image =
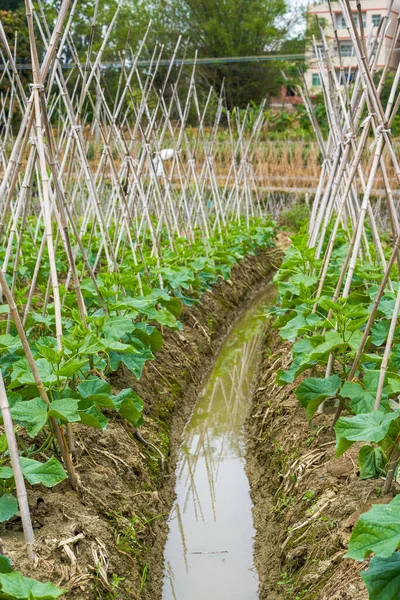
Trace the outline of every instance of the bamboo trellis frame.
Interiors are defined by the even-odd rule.
[[[400,168],[395,152],[390,130],[400,105],[400,65],[396,71],[387,104],[383,108],[381,96],[400,34],[400,19],[393,23],[394,35],[377,85],[374,80],[386,33],[393,17],[391,11],[393,2],[389,3],[386,14],[376,31],[372,31],[366,40],[361,17],[362,2],[357,0],[358,29],[349,0],[338,0],[354,50],[358,68],[354,85],[350,86],[344,76],[343,59],[339,53],[339,72],[342,76],[340,83],[333,63],[333,55],[321,27],[322,50],[316,50],[330,128],[329,140],[324,140],[315,117],[311,99],[304,80],[301,92],[308,114],[324,159],[319,185],[312,209],[309,227],[309,247],[315,249],[315,259],[322,258],[322,265],[319,275],[319,283],[315,298],[314,313],[322,293],[330,264],[335,242],[340,225],[347,231],[349,244],[332,300],[349,298],[357,261],[366,256],[370,262],[381,265],[383,274],[362,338],[347,377],[348,382],[354,380],[364,350],[377,314],[379,303],[386,290],[394,291],[390,275],[395,264],[400,266],[400,234],[398,208],[395,204],[388,173],[391,167],[400,183]],[[383,178],[393,241],[389,261],[385,258],[375,213],[372,209],[371,198],[374,181],[379,170]],[[379,410],[391,350],[400,311],[400,290],[397,295],[380,367],[374,410]],[[383,493],[389,493],[400,458],[400,453],[394,445]],[[366,238],[366,224],[369,225],[375,250],[372,257]],[[326,377],[330,376],[334,367],[334,354],[331,353],[326,370]],[[328,0],[336,42],[337,35],[332,3]],[[340,399],[334,419],[335,425],[344,407]],[[332,318],[332,309],[327,316]]]

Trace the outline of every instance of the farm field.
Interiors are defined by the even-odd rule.
[[[326,121],[322,128],[319,103],[298,80],[310,134],[304,140],[279,138],[279,120],[266,107],[266,100],[232,109],[229,80],[207,90],[196,57],[182,68],[187,49],[180,34],[169,57],[159,42],[149,51],[151,24],[132,52],[127,40],[117,68],[103,68],[103,61],[115,44],[115,24],[124,2],[119,2],[105,21],[96,1],[83,36],[75,23],[77,4],[64,0],[56,7],[27,0],[23,9],[30,60],[28,74],[18,61],[19,32],[10,38],[8,16],[0,27],[0,414],[0,598],[7,600],[130,600],[395,600],[400,597],[399,463],[400,459],[400,296],[399,149],[394,127],[400,104],[400,68],[389,69],[400,32],[400,19],[391,25],[391,6],[367,39],[348,0],[339,1],[359,71],[347,84],[338,74],[323,26],[316,25],[321,44],[316,49]],[[388,27],[394,25],[384,67],[377,65]]]

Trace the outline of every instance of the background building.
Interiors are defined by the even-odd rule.
[[[333,2],[333,8],[343,64],[346,70],[346,77],[352,79],[358,66],[352,43],[338,2]],[[381,20],[386,13],[390,0],[362,0],[363,27],[367,38],[372,28],[378,27]],[[326,21],[325,32],[327,40],[333,51],[333,62],[338,71],[340,66],[337,45],[332,24],[328,3],[324,2],[316,5],[309,5],[308,10],[309,18],[317,17]],[[400,0],[395,0],[393,4],[391,21],[378,60],[378,68],[385,65],[395,30],[397,18],[400,12]],[[321,84],[318,66],[315,56],[315,48],[309,48],[309,67],[306,74],[306,80],[309,87],[315,93],[320,90]],[[393,68],[396,68],[400,60],[400,44],[395,51],[391,62]],[[355,22],[358,23],[357,3],[353,0],[352,5]]]

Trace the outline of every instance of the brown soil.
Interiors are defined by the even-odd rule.
[[[281,341],[276,331],[268,329],[252,408],[248,421],[247,467],[254,506],[254,519],[257,533],[255,543],[255,559],[260,579],[260,600],[329,600],[367,600],[368,596],[359,574],[366,564],[343,558],[351,533],[360,513],[369,509],[371,503],[389,502],[392,497],[380,497],[381,484],[376,480],[361,481],[358,476],[357,458],[359,446],[355,445],[342,458],[336,459],[334,435],[330,430],[333,414],[316,415],[310,428],[303,409],[293,393],[298,383],[281,386],[275,383],[278,368],[288,368],[290,361],[290,345]]]
[[[36,538],[36,551],[40,559],[36,567],[27,559],[19,523],[15,523],[13,529],[7,529],[2,538],[3,549],[24,574],[45,581],[50,580],[68,590],[66,598],[79,600],[110,599],[121,600],[130,599],[156,600],[161,598],[163,567],[163,550],[168,529],[166,521],[174,499],[174,474],[181,433],[195,402],[199,386],[229,328],[255,292],[266,283],[280,258],[280,252],[272,250],[255,257],[248,257],[233,269],[231,280],[217,282],[212,291],[204,294],[200,305],[183,311],[183,331],[174,333],[164,331],[164,346],[153,363],[147,363],[141,380],[137,382],[129,372],[120,372],[112,383],[116,391],[132,386],[145,401],[145,425],[139,430],[147,444],[139,440],[134,429],[117,415],[112,418],[105,433],[81,427],[76,428],[77,446],[76,467],[81,482],[80,493],[74,493],[66,481],[52,490],[36,487],[28,492]],[[166,459],[163,470],[160,451]]]

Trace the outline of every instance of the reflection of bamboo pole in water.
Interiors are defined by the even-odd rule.
[[[194,472],[195,473],[201,450],[204,446],[204,439],[205,433],[209,428],[209,420],[212,407],[216,392],[216,386],[214,385],[206,411],[207,415],[208,415],[204,422],[199,427],[198,436],[199,438],[194,452],[190,452],[195,439],[194,430],[191,434],[191,441],[188,454],[185,457],[184,464],[187,465],[188,471],[187,477],[185,481],[185,485],[187,489],[183,510],[183,512],[186,512],[191,493],[193,493],[194,507],[196,520],[198,520],[197,515],[195,495],[196,494],[202,519],[204,521],[204,516],[201,505],[199,496],[196,489]],[[191,459],[193,456],[193,469],[192,466]],[[181,471],[183,477],[183,465]],[[190,482],[188,486],[188,481]]]
[[[191,456],[190,453],[187,457],[188,476],[190,479],[190,484],[187,491],[183,509],[184,514],[187,508],[188,501],[191,491],[193,496],[193,503],[196,522],[198,519],[197,503],[201,517],[204,522],[204,515],[201,504],[200,496],[198,493],[197,488],[195,482],[195,477],[196,463],[194,463],[194,470],[191,461]]]
[[[227,439],[239,458],[243,457],[243,447],[241,443],[241,429],[238,425],[240,409],[245,407],[243,402],[247,401],[254,373],[253,365],[260,338],[259,332],[253,331],[254,337],[244,342],[240,348],[233,348],[232,358],[228,365],[228,369],[222,369],[221,376],[216,378],[212,385],[207,386],[202,396],[209,396],[209,401],[203,410],[207,417],[190,430],[188,426],[187,433],[186,446],[188,450],[183,458],[178,477],[183,481],[186,491],[183,507],[184,514],[192,498],[195,517],[197,521],[200,515],[204,522],[204,514],[201,502],[201,495],[197,489],[195,478],[200,457],[203,457],[206,471],[214,521],[216,520],[216,499],[215,482],[217,481],[220,467],[225,457]],[[224,417],[227,425],[219,436],[220,442],[220,448],[214,461],[213,440],[209,433],[213,431],[213,421],[216,416]],[[225,416],[221,411],[221,406],[213,406],[219,401],[225,409]]]
[[[213,474],[212,475],[213,468],[213,464],[212,447],[211,451],[204,454],[205,460],[205,465],[206,469],[210,495],[212,511],[213,515],[214,522],[216,522],[216,499],[214,483]],[[207,440],[209,440],[209,430],[207,427],[206,434]]]
[[[177,598],[174,586],[174,573],[170,562],[166,562],[166,575],[169,581],[171,590],[173,597],[174,600],[177,600]]]
[[[183,555],[185,566],[186,572],[189,573],[189,568],[187,556],[188,552],[187,548],[185,535],[180,508],[179,503],[175,503],[175,509],[177,518],[178,526],[181,538],[182,543]]]
[[[198,435],[201,439],[201,431],[199,431],[202,426],[203,429],[208,428],[208,421],[216,390],[213,387],[212,393],[210,397],[208,405],[206,408],[205,412],[208,416],[202,424],[197,426],[197,430],[194,428],[187,427],[185,431],[185,435],[187,436],[187,441],[186,443],[188,450],[182,463],[178,477],[178,479],[183,479],[183,474],[186,462],[191,455],[197,456],[197,448],[195,452],[193,452],[191,450],[194,443],[195,436]],[[185,482],[187,485],[188,477]],[[204,392],[203,396],[206,394]]]

